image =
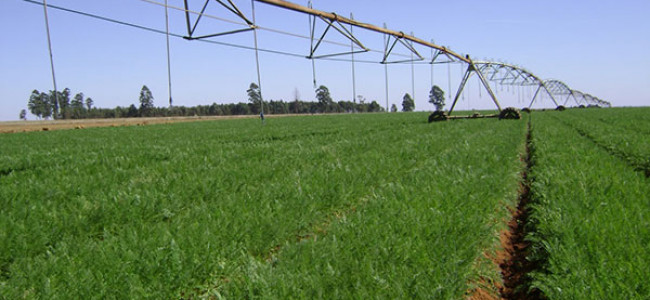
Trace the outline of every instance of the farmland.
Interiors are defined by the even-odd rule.
[[[502,247],[500,238],[519,198],[529,125],[532,162],[530,169],[530,257],[539,260],[539,267],[529,273],[530,284],[551,299],[592,299],[614,294],[633,300],[650,297],[648,265],[650,192],[647,175],[649,109],[592,109],[526,113],[523,120],[461,120],[427,124],[425,113],[304,116],[270,119],[263,127],[256,118],[7,134],[0,135],[0,298],[181,298],[185,297],[268,298],[412,298],[463,299],[480,288],[495,295],[501,282],[500,272],[493,260]]]
[[[536,146],[533,173],[535,180],[533,188],[534,202],[532,216],[536,233],[530,237],[536,246],[536,255],[544,262],[542,268],[532,274],[536,286],[540,287],[550,299],[602,299],[609,298],[632,299],[646,299],[650,297],[650,286],[646,280],[649,276],[650,248],[650,187],[648,177],[647,160],[650,155],[650,126],[649,109],[618,109],[589,111],[575,110],[564,113],[553,112],[534,116],[533,142]]]

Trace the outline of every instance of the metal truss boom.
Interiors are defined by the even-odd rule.
[[[388,77],[386,64],[410,62],[413,74],[413,64],[420,60],[423,64],[458,63],[467,63],[467,69],[462,79],[449,113],[450,116],[471,75],[475,72],[500,111],[501,107],[490,86],[489,81],[508,86],[538,86],[529,107],[531,107],[542,88],[559,108],[556,95],[565,106],[572,97],[578,106],[583,104],[611,106],[611,103],[570,88],[559,80],[542,80],[532,73],[520,67],[506,63],[472,60],[469,55],[462,55],[453,51],[446,47],[435,44],[433,40],[429,42],[403,32],[361,22],[332,13],[322,11],[283,0],[252,0],[252,19],[242,12],[232,0],[197,0],[201,6],[200,12],[189,10],[189,0],[183,0],[184,8],[170,6],[167,2],[161,3],[155,0],[139,0],[184,12],[187,32],[186,36],[170,32],[168,27],[163,31],[155,29],[70,9],[48,5],[45,1],[23,0],[23,1],[44,6],[47,14],[47,7],[58,9],[102,20],[162,34],[170,36],[212,43],[244,49],[255,50],[257,59],[257,51],[301,57],[299,54],[259,48],[257,44],[257,30],[262,29],[273,32],[312,40],[308,58],[313,61],[318,58],[345,61],[331,57],[341,55],[352,55],[353,69],[355,61],[367,63],[380,63],[385,65],[386,79]],[[307,37],[297,34],[270,28],[262,28],[255,22],[254,2],[259,2],[273,6],[309,15],[311,36]],[[353,34],[353,27],[384,34],[384,51],[366,48]],[[217,33],[209,33],[196,37],[195,32],[202,18],[211,18],[243,27]],[[209,38],[238,33],[252,31],[255,37],[255,47],[218,42]],[[206,10],[210,1],[214,1],[231,14],[237,17],[240,21],[234,21],[207,14]],[[323,42],[350,47],[348,52],[315,54]],[[383,53],[382,61],[355,60],[354,54],[369,51]],[[410,52],[410,59],[388,61],[390,55],[407,57],[407,55],[393,52],[398,43]],[[336,31],[348,40],[349,44],[333,42],[324,39],[329,31]],[[327,26],[319,37],[315,37],[315,23],[317,18],[323,21]],[[431,49],[431,59],[426,61],[415,46],[427,47]],[[197,15],[195,19],[190,18],[190,13]],[[171,104],[171,82],[170,85],[170,106]],[[451,97],[451,85],[449,89]]]
[[[214,0],[219,4],[246,23],[246,27],[245,28],[211,34],[204,35],[200,36],[193,36],[198,24],[205,12],[210,0],[206,0],[200,12],[193,25],[191,25],[189,5],[188,0],[184,0],[186,23],[188,35],[183,38],[190,40],[194,40],[203,39],[233,34],[250,31],[254,30],[256,27],[253,21],[249,20],[239,9],[231,0],[227,0],[228,4],[225,3],[221,0]],[[166,3],[164,7],[169,7]]]
[[[479,71],[485,71],[490,74],[491,72],[490,80],[507,85],[537,85],[539,86],[529,106],[531,108],[538,94],[539,90],[543,88],[551,98],[556,107],[559,105],[550,89],[547,86],[546,82],[530,72],[520,67],[514,65],[497,62],[475,61],[474,63],[478,66]],[[505,70],[505,74],[501,75],[500,72]],[[494,78],[498,74],[503,77]]]
[[[340,16],[333,13],[329,13],[282,0],[254,0],[256,1],[299,12],[327,19],[341,23],[363,28],[368,30],[389,35],[399,39],[403,39],[428,47],[436,49],[449,55],[457,60],[470,64],[470,59],[452,51],[444,46],[440,46],[435,44],[404,33],[361,22]]]

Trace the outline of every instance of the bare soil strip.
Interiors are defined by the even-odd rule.
[[[501,299],[546,299],[538,289],[530,289],[530,278],[527,276],[530,272],[539,268],[539,263],[533,262],[526,259],[531,244],[525,240],[527,233],[527,226],[529,218],[529,209],[527,207],[531,200],[530,194],[531,180],[529,177],[529,173],[532,166],[531,151],[532,146],[530,122],[529,121],[526,139],[525,152],[522,158],[525,164],[525,168],[522,172],[522,178],[521,182],[517,208],[512,213],[512,218],[508,223],[508,231],[503,232],[501,236],[501,241],[503,250],[498,253],[497,261],[501,270],[503,281],[503,285],[500,289]]]
[[[483,288],[478,289],[468,298],[473,300],[512,299],[546,299],[539,289],[530,289],[530,282],[529,273],[540,268],[540,262],[532,262],[526,259],[531,245],[525,238],[528,232],[529,209],[527,207],[531,200],[530,194],[531,180],[529,173],[532,163],[531,157],[532,147],[530,122],[529,121],[524,154],[521,158],[525,165],[522,171],[517,207],[511,210],[511,219],[507,222],[508,230],[504,230],[500,236],[501,248],[491,260],[499,267],[502,277],[502,283],[489,281],[480,283],[481,287],[488,285],[490,289],[500,292],[497,296]]]
[[[163,117],[141,118],[117,118],[95,119],[61,120],[16,121],[0,122],[0,133],[13,133],[33,131],[46,131],[70,129],[82,129],[96,127],[110,127],[133,126],[140,126],[158,124],[166,124],[180,122],[191,122],[213,120],[238,119],[245,118],[259,118],[259,115],[234,115],[232,116],[204,116],[182,117]],[[282,115],[281,114],[264,116],[270,118],[290,116],[296,116],[300,114]]]

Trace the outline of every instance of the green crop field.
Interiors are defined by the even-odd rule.
[[[536,147],[533,171],[534,180],[533,191],[535,205],[532,209],[533,223],[536,229],[531,238],[537,246],[536,256],[545,261],[544,267],[532,274],[536,283],[550,299],[650,299],[650,192],[648,161],[650,154],[650,109],[629,109],[575,110],[533,115],[533,142]]]
[[[263,299],[316,298],[393,299],[406,298],[465,299],[479,287],[488,290],[502,281],[499,267],[493,262],[521,190],[528,131],[532,165],[528,176],[531,186],[530,257],[540,266],[528,274],[531,288],[537,288],[550,299],[650,298],[650,214],[648,171],[650,108],[624,109],[581,109],[524,114],[522,120],[481,119],[426,123],[426,113],[324,115],[268,119],[264,126],[252,119],[20,133],[0,135],[0,299],[105,299],[256,298]]]

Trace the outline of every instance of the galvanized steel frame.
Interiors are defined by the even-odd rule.
[[[542,89],[548,94],[555,105],[559,106],[556,96],[566,96],[563,102],[565,106],[572,97],[577,104],[599,105],[612,106],[609,102],[597,98],[571,89],[561,81],[553,80],[544,81],[532,73],[520,67],[506,63],[483,61],[473,61],[469,55],[461,55],[444,46],[437,45],[433,41],[428,42],[411,35],[370,24],[364,23],[332,13],[322,11],[283,0],[251,0],[298,12],[308,14],[310,18],[310,53],[305,57],[311,60],[343,55],[352,55],[370,51],[353,33],[352,27],[357,27],[386,35],[382,59],[379,63],[383,64],[404,63],[425,60],[415,47],[416,44],[432,49],[432,57],[428,64],[457,63],[466,63],[467,67],[448,113],[451,114],[470,77],[475,73],[495,104],[498,110],[502,110],[495,94],[490,87],[489,80],[502,85],[525,86],[538,86],[528,107],[532,107]],[[193,25],[190,16],[188,0],[184,0],[187,31],[188,35],[183,38],[190,40],[210,38],[254,30],[258,28],[254,21],[250,20],[231,0],[214,0],[241,20],[246,28],[198,36],[194,36],[195,31],[210,1],[205,0],[201,10]],[[332,27],[351,42],[350,51],[317,55],[315,53]],[[415,56],[410,59],[392,61],[388,59],[398,43]],[[320,36],[316,37],[316,19],[319,19],[327,25]],[[351,25],[349,29],[344,25]],[[446,60],[439,59],[446,56]]]

